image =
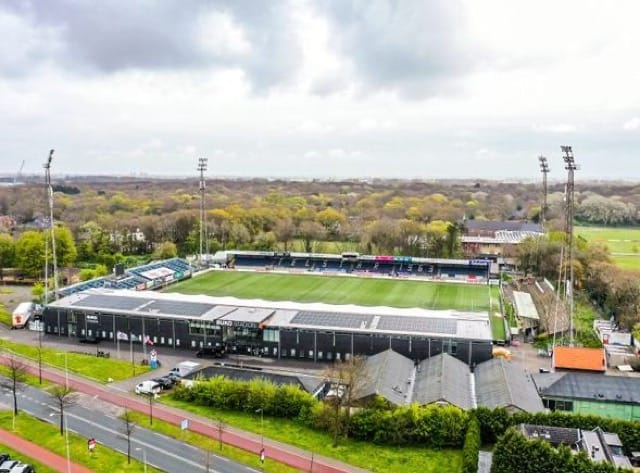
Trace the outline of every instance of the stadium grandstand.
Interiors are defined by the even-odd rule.
[[[145,265],[128,269],[121,268],[121,270],[114,268],[114,274],[109,276],[101,277],[71,285],[63,288],[59,290],[59,295],[65,296],[91,289],[107,288],[114,289],[125,289],[141,291],[165,286],[170,283],[182,280],[191,277],[193,273],[193,269],[189,263],[185,260],[180,258],[173,258],[165,260],[153,262]]]
[[[364,255],[353,252],[338,254],[301,253],[289,252],[247,251],[231,250],[216,253],[212,261],[229,268],[297,272],[342,273],[364,276],[416,277],[440,280],[457,280],[471,282],[487,282],[489,278],[490,261],[486,259],[455,259],[421,258],[408,256]]]
[[[344,360],[356,355],[372,355],[390,348],[413,360],[421,360],[443,353],[447,353],[471,365],[491,358],[492,334],[487,311],[434,310],[418,308],[367,307],[352,305],[337,305],[220,297],[98,288],[75,293],[49,304],[45,309],[43,317],[46,335],[73,338],[91,337],[115,344],[119,340],[149,340],[155,345],[170,348],[197,349],[209,346],[225,346],[230,353],[286,359],[304,359],[318,361]]]

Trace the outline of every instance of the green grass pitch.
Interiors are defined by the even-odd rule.
[[[387,306],[399,308],[416,307],[431,309],[451,309],[477,311],[488,311],[491,304],[495,310],[499,295],[497,287],[490,287],[484,284],[469,284],[406,280],[329,276],[242,272],[213,271],[208,273],[171,286],[165,291],[187,294],[203,294],[213,296],[232,296],[245,299],[255,298],[276,301],[319,302],[331,304],[352,304],[364,306]]]

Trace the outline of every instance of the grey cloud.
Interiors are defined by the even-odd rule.
[[[42,27],[58,31],[60,44],[56,60],[77,73],[103,72],[109,73],[130,69],[189,69],[205,67],[232,67],[244,70],[255,89],[265,89],[286,81],[295,75],[303,58],[290,23],[288,4],[281,2],[260,2],[223,0],[214,2],[201,2],[193,0],[131,1],[124,0],[103,2],[60,0],[34,1],[6,3],[0,7],[30,23],[35,32]],[[251,48],[246,54],[224,54],[203,47],[198,37],[199,19],[213,12],[229,14],[243,30]]]
[[[376,89],[392,89],[404,96],[423,97],[449,93],[455,80],[468,72],[474,66],[472,48],[464,33],[465,29],[464,8],[458,0],[412,1],[397,1],[379,0],[355,1],[333,0],[323,5],[322,10],[329,20],[332,30],[334,47],[344,54],[353,64],[360,80],[367,86]]]

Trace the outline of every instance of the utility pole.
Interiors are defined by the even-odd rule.
[[[570,334],[570,346],[574,346],[574,249],[574,212],[575,208],[574,193],[574,173],[578,168],[575,162],[573,152],[571,146],[561,146],[565,168],[568,172],[566,188],[565,203],[565,227],[566,241],[568,248],[569,278],[569,282],[566,293],[569,298]]]
[[[51,148],[47,161],[44,165],[45,171],[45,176],[48,193],[49,216],[50,232],[52,251],[52,264],[54,284],[54,300],[57,300],[58,296],[58,284],[57,263],[54,226],[53,209],[53,191],[51,181],[51,164],[54,152]],[[46,272],[48,273],[48,260],[46,260]],[[48,285],[48,274],[45,275],[47,280],[46,282]],[[45,295],[48,290],[48,286],[45,289]],[[48,298],[46,295],[45,299],[48,303]]]
[[[203,263],[203,244],[205,237],[205,194],[206,184],[204,176],[204,172],[207,170],[207,166],[208,158],[198,158],[198,165],[197,169],[200,173],[200,181],[199,185],[200,197],[200,243],[199,241],[200,265],[204,264]]]
[[[548,163],[547,158],[541,155],[538,158],[540,165],[540,169],[542,173],[543,177],[543,195],[541,208],[540,213],[540,223],[544,229],[545,224],[547,209],[547,198],[548,194],[547,175],[550,171]]]

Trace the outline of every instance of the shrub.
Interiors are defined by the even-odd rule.
[[[478,457],[481,445],[480,427],[477,419],[473,414],[470,417],[463,447],[463,456],[462,473],[477,473],[478,469]]]

